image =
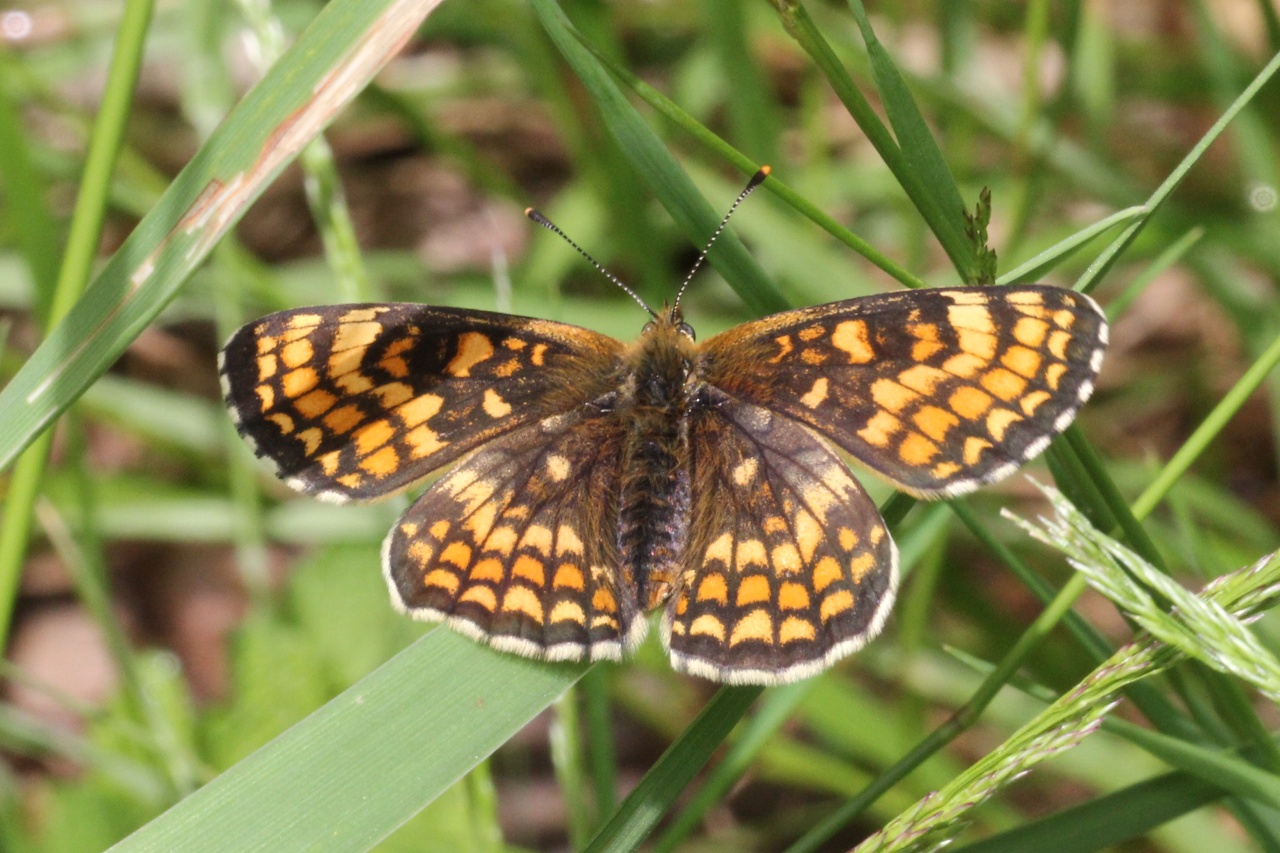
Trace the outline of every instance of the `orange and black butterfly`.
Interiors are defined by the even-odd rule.
[[[1093,389],[1108,335],[1105,319],[1090,297],[1048,285],[909,290],[780,313],[738,326],[698,344],[677,306],[656,315],[632,344],[568,324],[487,312],[395,303],[310,307],[273,314],[237,330],[220,356],[224,394],[240,434],[294,488],[334,502],[383,498],[456,461],[403,515],[384,542],[383,570],[396,606],[416,618],[440,620],[499,649],[548,660],[618,660],[643,640],[648,610],[664,605],[660,632],[676,669],[730,684],[778,684],[812,676],[868,642],[883,626],[895,595],[898,553],[877,509],[837,453],[832,443],[899,488],[922,498],[954,497],[1009,475],[1069,425]]]

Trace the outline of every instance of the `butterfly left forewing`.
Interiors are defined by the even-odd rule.
[[[294,488],[335,501],[380,497],[411,484],[434,469],[519,426],[585,402],[608,387],[608,373],[623,344],[605,336],[570,325],[500,314],[403,303],[379,303],[302,308],[276,313],[245,325],[229,339],[219,359],[226,403],[241,435]]]
[[[880,630],[894,600],[897,552],[876,507],[832,449],[803,425],[708,389],[706,403],[690,415],[690,462],[693,472],[690,533],[683,560],[684,569],[663,617],[663,637],[676,669],[727,683],[779,684],[810,677],[865,644]]]
[[[1096,304],[1086,295],[1059,288],[1033,285],[902,291],[776,314],[729,330],[705,342],[701,376],[734,398],[778,411],[818,430],[869,467],[908,492],[926,497],[958,495],[1005,476],[1040,452],[1068,425],[1093,389],[1107,339],[1107,324]]]

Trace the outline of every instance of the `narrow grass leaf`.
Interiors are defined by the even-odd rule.
[[[1076,289],[1086,293],[1091,291],[1142,231],[1154,213],[1159,210],[1213,143],[1233,120],[1253,99],[1261,89],[1280,69],[1280,53],[1277,53],[1266,65],[1197,142],[1190,151],[1150,196],[1145,204],[1148,212],[1134,221],[1096,258],[1076,284]]]
[[[812,58],[829,83],[842,104],[876,150],[943,248],[963,281],[973,281],[975,269],[973,247],[961,228],[952,227],[950,218],[924,184],[920,175],[855,83],[806,9],[798,0],[772,0],[787,31]],[[962,215],[964,208],[962,204],[957,213]]]
[[[1183,773],[1170,773],[1139,783],[978,842],[955,849],[950,853],[1091,853],[1140,836],[1187,813],[1221,799],[1223,792],[1212,784]]]
[[[705,783],[653,847],[655,853],[668,853],[675,850],[693,832],[704,817],[730,790],[741,778],[758,754],[814,688],[815,680],[810,680],[782,686],[769,693],[759,710],[745,726],[741,734],[730,747],[724,758],[709,775]]]
[[[112,173],[119,153],[136,86],[153,7],[152,0],[128,0],[123,11],[106,80],[102,102],[94,120],[85,167],[80,179],[65,249],[44,324],[46,332],[64,318],[87,284],[101,237]],[[0,515],[0,644],[4,644],[9,628],[15,592],[31,532],[32,510],[44,477],[53,440],[47,435],[23,456],[12,480],[5,509]]]
[[[1173,767],[1212,785],[1221,792],[1231,793],[1257,801],[1261,805],[1280,810],[1280,776],[1266,771],[1233,754],[1217,751],[1120,720],[1111,720],[1107,728]]]
[[[632,73],[612,60],[595,46],[584,43],[597,59],[615,77],[658,112],[712,151],[746,174],[751,174],[757,163],[707,128],[673,101]],[[863,239],[849,230],[784,183],[780,176],[774,174],[762,187],[907,287],[924,287],[924,282]]]
[[[1213,441],[1280,362],[1280,335],[1276,335],[1264,351],[1205,418],[1133,504],[1133,511],[1136,516],[1143,517],[1155,509],[1174,485],[1179,482]]]
[[[9,50],[0,51],[0,181],[5,199],[6,220],[31,276],[30,294],[35,315],[42,320],[48,316],[57,275],[60,251],[59,244],[59,230],[50,211],[45,177],[33,162],[33,153],[18,105],[14,101],[14,82],[19,78],[18,69],[21,60]]]
[[[947,238],[943,242],[968,243],[971,265],[975,263],[977,247],[968,238],[964,213],[967,208],[944,157],[897,65],[877,37],[860,0],[849,0],[849,6],[864,39],[872,73],[885,111],[893,128],[899,146],[908,164],[941,214],[940,224],[946,228]]]
[[[266,186],[363,86],[416,30],[418,23],[440,0],[336,0],[324,8],[270,73],[245,96],[206,145],[202,146],[146,217],[140,222],[87,291],[0,394],[0,469],[4,468],[144,330],[175,295],[187,277]]]
[[[1104,309],[1109,323],[1113,323],[1125,313],[1133,302],[1164,272],[1181,261],[1186,254],[1199,243],[1206,233],[1206,229],[1202,225],[1190,229],[1160,252],[1141,272],[1126,284],[1122,292],[1110,299]]]
[[[1145,208],[1137,205],[1116,212],[1084,228],[1020,265],[998,277],[997,283],[1004,284],[1041,281],[1045,275],[1085,246],[1096,237],[1114,227],[1131,221],[1145,212]]]
[[[554,0],[530,0],[543,27],[593,98],[607,127],[631,164],[694,245],[704,245],[715,231],[721,215],[697,192],[695,186],[657,136],[626,99],[606,70],[580,41],[580,37]],[[725,229],[707,258],[754,312],[764,314],[784,310],[790,306],[731,230]]]
[[[739,140],[742,148],[759,163],[772,163],[777,159],[778,137],[782,124],[764,67],[752,51],[749,35],[749,7],[736,0],[702,0],[701,7],[705,16],[713,22],[707,29],[712,40],[725,88],[725,105],[733,138]]]
[[[337,279],[345,302],[370,301],[370,283],[364,267],[352,217],[338,173],[333,152],[323,134],[319,134],[304,147],[298,159],[305,178],[304,187],[309,209],[321,238],[327,261]],[[257,66],[260,74],[265,74],[285,49],[285,26],[274,14],[269,3],[240,0],[239,5],[242,13],[249,22],[253,43],[247,52]]]
[[[495,652],[443,628],[430,632],[329,703],[112,848],[115,853],[228,851],[364,851],[396,829],[483,760],[573,683],[586,668],[579,665],[550,665]]]
[[[659,758],[586,849],[586,853],[620,853],[634,850],[641,844],[746,712],[762,691],[761,687],[726,687],[721,688],[698,716]]]

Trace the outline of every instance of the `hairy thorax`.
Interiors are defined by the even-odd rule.
[[[676,318],[663,317],[650,324],[627,357],[626,378],[618,403],[619,413],[626,425],[619,510],[618,551],[624,577],[638,588],[638,600],[643,609],[655,608],[669,596],[679,571],[682,547],[687,529],[690,500],[690,475],[688,461],[688,411],[697,388],[691,378],[697,349],[687,328]]]

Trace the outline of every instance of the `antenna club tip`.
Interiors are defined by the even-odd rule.
[[[767,164],[760,166],[759,172],[764,175],[767,176],[771,174],[772,170],[771,166]]]
[[[748,192],[754,189],[758,186],[771,174],[772,170],[769,165],[764,165],[752,176],[746,188]]]
[[[523,212],[525,216],[532,219],[537,212],[535,208],[531,207],[526,207]]]

